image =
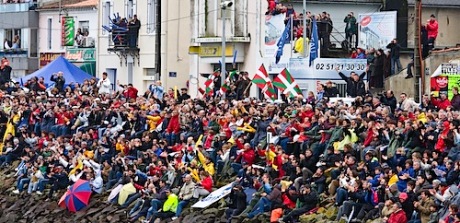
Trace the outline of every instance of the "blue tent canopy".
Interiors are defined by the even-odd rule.
[[[62,56],[59,57],[44,67],[31,74],[27,75],[21,79],[17,80],[19,82],[26,83],[26,81],[34,77],[39,77],[37,78],[43,77],[46,85],[49,86],[55,83],[50,80],[51,76],[55,73],[62,72],[65,79],[65,84],[68,85],[73,82],[74,83],[83,83],[85,79],[90,79],[94,77],[87,73],[76,66],[70,62]]]

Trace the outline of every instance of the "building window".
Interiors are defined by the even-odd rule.
[[[148,4],[147,20],[147,33],[149,34],[153,34],[155,33],[156,23],[155,25],[156,19],[156,14],[157,0],[148,0]]]
[[[85,34],[87,31],[89,34],[89,21],[79,21],[79,27],[82,31],[82,34]]]
[[[232,71],[234,70],[238,70],[239,65],[237,62],[235,65],[236,67],[234,68],[232,63],[226,63],[225,69],[226,67],[226,72]],[[213,66],[213,71],[220,70],[221,68],[221,64],[219,63],[217,64],[212,64]]]
[[[38,57],[38,51],[37,53],[38,48],[38,44],[37,46],[38,40],[38,34],[37,29],[31,29],[30,32],[30,38],[29,55],[31,57]]]
[[[131,19],[134,17],[132,16],[136,14],[136,0],[125,0],[126,12],[126,17],[127,19]]]
[[[5,38],[8,42],[9,49],[10,48],[22,48],[21,45],[22,36],[21,33],[21,29],[5,29],[4,32],[4,40]],[[6,49],[6,44],[4,46]]]
[[[48,39],[47,44],[49,51],[51,48],[52,50],[52,18],[48,18],[47,29],[47,41]]]
[[[104,27],[105,26],[110,27],[110,19],[108,19],[112,16],[111,13],[111,2],[109,1],[107,1],[103,3],[103,11],[102,15],[103,19],[102,19]],[[101,29],[103,30],[102,33],[104,35],[109,33],[105,30],[105,29]]]

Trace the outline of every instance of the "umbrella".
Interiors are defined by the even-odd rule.
[[[91,189],[90,184],[88,181],[82,180],[80,179],[71,186],[61,198],[59,202],[59,206],[60,206],[67,209],[72,212],[76,212],[87,206],[92,192]]]
[[[124,185],[121,189],[120,194],[119,192],[118,202],[120,205],[124,204],[128,197],[130,195],[136,192],[136,188],[134,187],[133,183],[131,183]]]

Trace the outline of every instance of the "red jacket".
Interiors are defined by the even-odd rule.
[[[172,116],[169,121],[168,126],[166,130],[167,133],[172,133],[176,134],[179,133],[180,130],[179,115],[174,115],[176,116]]]
[[[211,177],[209,176],[205,178],[201,181],[200,185],[201,184],[203,187],[203,188],[210,192],[212,192],[213,181]]]
[[[405,212],[401,209],[399,209],[399,210],[391,214],[387,222],[388,223],[407,223],[407,218]]]
[[[450,101],[447,99],[444,100],[432,98],[432,104],[438,108],[441,109],[445,110],[445,109],[451,105]]]
[[[435,20],[431,20],[428,24],[427,22],[426,28],[428,32],[428,38],[432,38],[436,39],[438,34],[438,26],[439,26],[437,21]]]
[[[129,87],[124,93],[124,97],[128,98],[129,99],[136,99],[138,94],[138,90],[137,89],[133,87]]]
[[[245,162],[249,164],[247,165],[252,165],[254,163],[255,159],[255,153],[253,149],[249,149],[240,153],[236,159],[237,160],[241,159],[241,162]]]

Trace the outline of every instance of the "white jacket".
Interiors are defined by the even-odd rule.
[[[111,83],[110,79],[106,78],[105,80],[101,79],[99,81],[97,85],[97,86],[99,89],[98,93],[101,94],[110,94],[111,92]]]

